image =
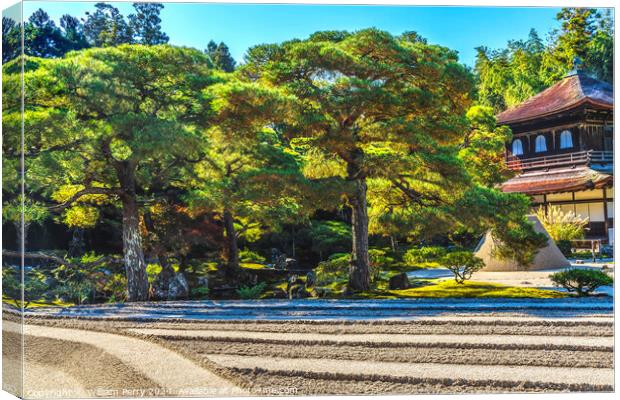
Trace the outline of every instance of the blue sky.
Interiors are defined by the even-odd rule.
[[[303,38],[318,30],[355,30],[368,27],[375,27],[397,34],[411,30],[416,31],[433,43],[449,47],[458,51],[462,62],[472,67],[475,57],[475,47],[482,45],[492,48],[504,47],[509,39],[526,39],[530,28],[535,28],[544,39],[551,29],[560,27],[554,17],[560,9],[543,7],[438,7],[404,6],[253,5],[177,3],[167,3],[162,13],[162,28],[170,37],[170,43],[204,49],[209,40],[224,41],[229,47],[234,58],[240,62],[247,48],[256,44],[278,42],[293,38]],[[93,9],[94,2],[24,1],[24,14],[26,18],[39,8],[43,8],[56,21],[65,13],[83,18],[85,12]],[[134,11],[131,3],[114,3],[125,16]]]

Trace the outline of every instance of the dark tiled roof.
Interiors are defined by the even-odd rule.
[[[522,193],[531,195],[538,194],[544,194],[600,188],[609,183],[613,182],[613,176],[601,173],[587,167],[579,167],[575,168],[567,168],[548,171],[536,171],[525,173],[510,179],[502,184],[502,191],[510,193]]]
[[[565,77],[559,82],[522,103],[510,109],[504,111],[497,116],[498,123],[503,124],[507,124],[529,120],[567,110],[585,103],[593,104],[605,108],[613,108],[613,88],[610,84],[598,80],[581,73],[575,73]]]

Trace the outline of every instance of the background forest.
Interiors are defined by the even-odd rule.
[[[564,9],[557,16],[562,28],[543,41],[534,30],[527,41],[511,41],[506,49],[490,50],[480,46],[474,70],[459,63],[456,52],[428,42],[413,31],[396,36],[371,28],[355,32],[327,31],[277,44],[260,44],[250,48],[239,64],[232,58],[225,43],[209,41],[203,50],[171,46],[159,23],[162,4],[135,3],[135,13],[125,17],[111,4],[99,3],[82,20],[66,14],[58,26],[40,9],[24,23],[24,197],[20,196],[21,122],[21,93],[20,26],[3,17],[3,220],[5,264],[24,241],[28,257],[25,284],[27,300],[46,299],[73,303],[154,299],[291,297],[360,295],[381,289],[392,275],[450,252],[468,253],[488,229],[503,243],[499,253],[527,265],[546,240],[527,223],[528,197],[500,192],[495,187],[512,175],[504,164],[504,145],[512,135],[507,127],[496,127],[494,114],[528,98],[561,79],[579,56],[592,74],[611,82],[613,78],[613,23],[610,16],[591,9]],[[5,287],[16,279],[16,269],[4,268]]]

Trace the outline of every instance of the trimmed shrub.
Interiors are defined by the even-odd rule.
[[[350,260],[350,253],[335,253],[330,255],[327,260],[319,263],[315,271],[318,274],[347,272]]]
[[[266,287],[266,283],[262,282],[250,287],[246,286],[241,287],[235,291],[240,298],[245,300],[258,299],[264,291]]]
[[[613,278],[600,270],[586,269],[580,269],[574,268],[552,274],[550,277],[551,281],[557,286],[563,287],[570,292],[574,292],[579,296],[588,296],[598,288],[602,286],[608,286],[613,284]]]
[[[266,262],[266,258],[262,256],[256,252],[246,249],[244,249],[239,252],[239,258],[240,262],[245,263],[252,263],[263,264]]]
[[[465,251],[459,251],[457,252],[449,253],[442,258],[441,263],[453,273],[456,283],[463,284],[465,280],[470,279],[473,273],[484,267],[484,263],[483,260],[473,255],[473,253]]]
[[[30,304],[30,302],[39,300],[47,295],[47,291],[49,288],[44,275],[42,273],[32,270],[25,272],[23,278],[23,285],[19,267],[9,266],[4,266],[2,272],[2,287],[3,295],[11,299],[17,307],[22,307],[27,308]],[[22,288],[23,290],[23,305],[22,302]]]
[[[387,250],[373,248],[369,250],[369,272],[371,280],[373,283],[379,280],[381,272],[387,268],[394,263],[394,258],[387,256]]]
[[[591,250],[579,250],[572,253],[572,257],[576,259],[591,260],[593,257]]]
[[[435,261],[446,255],[447,251],[445,248],[437,246],[426,246],[428,247],[414,248],[407,250],[403,257],[404,262],[410,265],[426,262]]]
[[[314,271],[316,275],[316,284],[321,285],[327,285],[335,282],[342,281],[347,279],[350,259],[350,253],[335,253],[328,257],[328,260],[320,262]]]
[[[209,288],[205,286],[201,286],[201,287],[192,288],[190,291],[191,297],[195,299],[202,299],[207,297],[209,293]]]
[[[91,295],[93,294],[94,286],[90,281],[84,280],[77,282],[68,282],[54,289],[55,294],[60,298],[65,299],[79,305],[81,305],[88,300]]]

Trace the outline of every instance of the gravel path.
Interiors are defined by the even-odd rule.
[[[613,369],[589,368],[541,367],[529,366],[525,368],[518,366],[495,365],[491,369],[487,366],[431,363],[409,363],[356,361],[329,359],[295,359],[249,356],[217,355],[208,355],[209,359],[221,365],[231,368],[261,368],[278,371],[297,370],[307,372],[323,373],[337,371],[343,374],[354,374],[359,373],[405,377],[441,379],[452,379],[456,377],[467,380],[526,381],[551,383],[607,385],[613,384]]]
[[[302,300],[219,301],[185,301],[84,306],[62,308],[54,307],[40,307],[26,311],[26,316],[71,317],[103,319],[164,320],[236,320],[240,321],[263,320],[285,321],[292,320],[347,320],[351,321],[392,320],[416,320],[430,317],[464,315],[473,317],[494,315],[499,317],[516,313],[523,317],[554,318],[574,318],[589,317],[593,315],[610,315],[613,311],[613,298],[605,297],[587,298],[545,299],[418,299],[396,300],[324,300],[320,299]]]
[[[24,381],[25,397],[30,398],[89,397],[98,394],[98,390],[103,388],[123,390],[138,390],[144,388],[161,388],[158,384],[146,377],[136,369],[124,363],[119,359],[92,345],[74,341],[62,340],[39,336],[25,335],[25,346]],[[3,343],[8,349],[15,348],[15,344],[21,339],[20,335],[12,331],[13,327],[9,325],[7,330],[3,331]]]
[[[92,392],[83,387],[81,382],[67,373],[59,369],[50,368],[49,364],[44,364],[33,362],[28,362],[24,374],[24,386],[25,390],[24,394],[26,398],[34,399],[57,398],[79,398],[92,397]]]
[[[99,384],[105,389],[114,389],[120,375],[128,379],[129,392],[111,392],[102,394],[117,397],[140,396],[225,396],[231,394],[276,395],[351,394],[475,393],[595,391],[613,391],[613,302],[604,298],[542,301],[512,300],[484,301],[475,300],[434,301],[372,301],[178,302],[151,304],[86,306],[62,310],[54,309],[33,310],[26,315],[27,364],[32,377],[42,376],[29,389],[46,389],[43,383],[88,392]],[[18,331],[18,324],[5,321],[5,339]],[[59,374],[46,376],[50,365],[58,365]],[[17,317],[5,309],[4,319]]]
[[[123,365],[136,371],[138,375],[146,378],[151,382],[145,382],[137,387],[155,392],[160,388],[165,388],[167,394],[178,395],[188,390],[203,391],[222,396],[247,393],[245,391],[210,371],[199,367],[186,358],[170,350],[153,343],[130,337],[115,334],[32,325],[24,325],[24,334],[33,338],[52,339],[89,345],[98,348],[107,354],[120,360]],[[101,359],[98,369],[89,371],[90,376],[99,377],[96,383],[100,388],[118,389],[105,373],[110,365]],[[15,323],[4,321],[3,330],[14,333],[19,332],[19,325]],[[122,380],[120,388],[130,388]],[[26,364],[30,360],[27,353]],[[77,364],[75,368],[82,369]]]
[[[548,288],[553,288],[554,284],[549,277],[551,274],[565,270],[566,268],[532,271],[509,271],[493,272],[479,271],[474,274],[471,279],[473,281],[494,283],[512,286]],[[586,269],[600,270],[603,265],[609,268],[607,272],[613,277],[615,269],[613,261],[609,262],[593,263],[586,260],[585,264],[576,264],[573,262],[571,268]],[[604,292],[604,290],[598,290],[598,292]]]
[[[613,347],[613,337],[590,337],[513,335],[486,335],[482,336],[441,334],[431,335],[381,334],[353,334],[333,335],[309,333],[285,333],[263,332],[203,330],[183,330],[173,331],[162,329],[130,329],[129,331],[139,334],[162,336],[171,335],[175,336],[201,338],[212,340],[227,338],[234,338],[287,341],[294,342],[330,342],[335,345],[343,343],[405,343],[409,344],[430,343],[488,344],[507,345],[505,344],[522,345],[579,346],[598,347]]]
[[[257,343],[250,340],[245,341],[187,340],[180,338],[168,339],[170,347],[180,352],[199,355],[218,354],[249,356],[279,357],[292,359],[305,358],[374,361],[414,363],[437,363],[487,365],[511,365],[559,367],[582,367],[607,368],[613,364],[613,353],[611,348],[601,351],[583,350],[575,348],[568,350],[542,349],[523,346],[519,348],[479,348],[471,346],[449,347],[439,345],[432,347],[419,347],[415,346],[399,347],[385,347],[374,345],[343,345],[275,343]]]

